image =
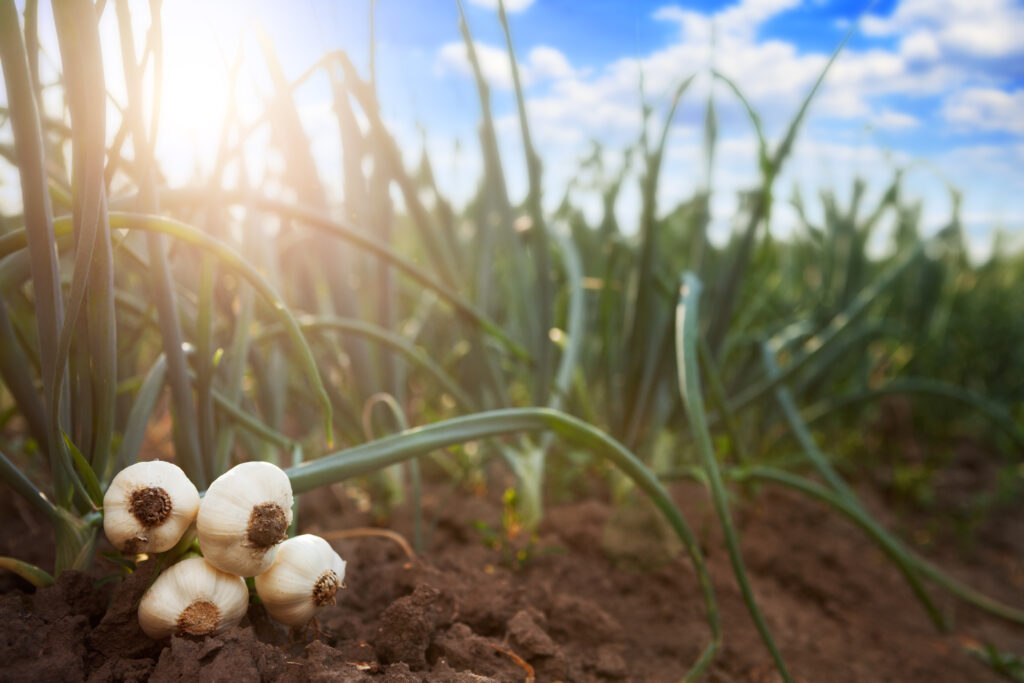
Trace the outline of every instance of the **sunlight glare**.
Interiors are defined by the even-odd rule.
[[[249,24],[237,18],[245,13],[234,3],[224,6],[185,1],[164,4],[162,14],[164,29],[164,62],[160,128],[158,133],[157,152],[165,172],[173,183],[183,183],[198,170],[209,172],[213,164],[232,93],[229,72],[242,42],[251,29]],[[242,79],[235,95],[239,100],[239,111],[252,110],[247,99],[246,77]]]

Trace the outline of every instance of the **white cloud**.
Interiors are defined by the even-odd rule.
[[[751,38],[764,21],[799,5],[801,0],[744,0],[739,3],[723,10],[713,16],[675,6],[667,6],[657,9],[653,16],[658,20],[675,22],[679,24],[683,35],[686,40],[709,42],[713,29],[720,36]]]
[[[887,35],[911,35],[920,30],[930,31],[935,54],[939,51],[985,59],[1007,57],[1024,53],[1024,43],[1020,39],[1021,26],[1024,26],[1024,8],[1012,0],[902,0],[890,16],[867,15],[861,22],[861,28],[868,36]]]
[[[890,130],[903,130],[917,127],[920,123],[919,119],[911,115],[889,109],[883,109],[883,110],[869,117],[870,123],[874,126],[878,128]]]
[[[576,69],[562,52],[542,46],[527,50],[521,68],[527,88],[527,108],[535,143],[544,152],[546,204],[553,209],[567,184],[579,177],[578,161],[589,149],[590,139],[602,140],[608,155],[636,142],[642,129],[639,82],[652,106],[651,133],[660,133],[668,97],[684,76],[698,74],[677,113],[671,131],[658,199],[664,212],[703,185],[702,139],[703,109],[712,82],[707,72],[711,65],[733,78],[759,114],[769,139],[776,142],[826,64],[828,54],[798,49],[795,43],[759,36],[765,22],[798,6],[801,0],[745,0],[711,15],[675,6],[658,8],[652,18],[678,25],[679,33],[669,44],[645,54],[618,59],[592,70]],[[873,193],[884,191],[896,167],[910,163],[911,158],[886,144],[897,134],[944,120],[958,127],[1024,134],[1024,89],[1010,94],[997,89],[986,68],[985,55],[1008,50],[996,27],[994,45],[986,48],[972,43],[971,32],[988,23],[1008,23],[1014,16],[997,18],[1007,4],[998,0],[938,1],[938,10],[920,0],[903,0],[889,18],[869,17],[863,22],[874,35],[895,35],[896,47],[847,48],[837,59],[812,107],[792,155],[777,183],[780,210],[773,217],[773,231],[785,235],[797,219],[784,200],[795,185],[800,187],[810,206],[822,186],[848,193],[854,176],[868,177]],[[738,208],[737,193],[758,181],[756,146],[745,111],[721,83],[715,89],[720,133],[712,186],[713,233],[724,238]],[[955,185],[969,191],[965,203],[975,217],[983,216],[996,191],[970,200],[970,189],[988,178],[1011,175],[1005,155],[965,159],[935,153],[931,161],[945,169]],[[508,108],[495,114],[511,193],[516,197],[526,192],[517,114]],[[926,231],[934,229],[949,217],[944,183],[931,180],[920,193],[928,208]],[[496,88],[511,87],[505,50],[480,44],[481,64]],[[624,187],[616,210],[621,226],[636,226],[640,200],[635,168]],[[442,68],[470,74],[462,44],[444,45],[438,61]],[[1004,225],[1024,225],[1024,186],[1016,199],[998,209]],[[953,91],[938,112],[905,106],[907,99],[940,97]],[[601,205],[590,190],[579,189],[572,197],[591,216]]]
[[[573,76],[575,72],[565,55],[556,49],[546,46],[538,46],[529,51],[528,62],[536,78],[540,79],[557,78],[567,78]]]
[[[641,76],[649,99],[671,92],[683,77],[695,72],[701,73],[687,97],[704,97],[709,83],[704,71],[711,63],[711,33],[714,25],[715,41],[714,66],[734,79],[761,114],[769,133],[785,125],[828,61],[825,54],[799,52],[794,44],[778,40],[758,40],[757,33],[762,23],[797,6],[800,0],[746,0],[712,15],[672,6],[659,8],[652,17],[680,25],[680,36],[671,44],[642,57],[617,59],[595,73],[574,69],[563,53],[544,45],[532,48],[520,65],[520,76],[527,87],[548,80],[547,92],[528,93],[531,122],[540,136],[561,142],[598,136],[617,144],[636,137],[640,119],[638,84]],[[926,31],[909,38],[900,52],[878,49],[844,52],[833,67],[812,112],[839,119],[861,118],[880,129],[910,128],[918,121],[908,113],[874,104],[872,99],[892,94],[933,95],[964,83],[963,70],[954,64],[935,63],[916,69],[904,52],[918,59],[933,54]],[[484,74],[497,89],[509,89],[513,81],[504,49],[477,42],[477,51]],[[442,46],[438,58],[439,69],[471,74],[463,43],[455,42]],[[725,96],[722,116],[737,120],[745,117],[733,99]]]
[[[477,59],[484,77],[492,87],[511,89],[513,82],[509,58],[507,52],[503,49],[475,41],[474,46]],[[452,70],[472,77],[472,69],[467,55],[466,44],[462,41],[455,41],[444,44],[439,50],[437,63],[440,71]]]
[[[902,38],[899,45],[900,53],[909,60],[916,61],[932,61],[938,59],[941,55],[939,44],[933,31],[926,29],[917,29]]]
[[[565,55],[556,49],[548,46],[535,46],[528,53],[525,59],[518,59],[519,76],[524,88],[546,80],[570,78],[576,74]],[[474,41],[475,52],[484,76],[490,85],[497,88],[508,90],[512,89],[514,84],[509,56],[506,48],[494,46],[478,41]],[[438,53],[437,67],[440,72],[453,71],[472,77],[472,70],[464,41],[454,41],[442,45]]]
[[[515,13],[523,11],[530,7],[534,2],[534,0],[505,0],[504,6],[507,13]],[[498,5],[498,0],[468,0],[471,4],[491,9],[497,9]]]
[[[953,94],[946,98],[943,109],[943,116],[952,123],[976,129],[1008,132],[1024,136],[1024,88],[1009,92],[991,88],[970,88]]]
[[[754,3],[749,0],[712,15],[707,15],[674,7],[661,8],[653,15],[657,19],[679,23],[681,30],[680,38],[675,44],[651,55],[642,62],[645,78],[655,92],[668,87],[667,79],[658,77],[678,78],[680,64],[689,64],[698,69],[710,63],[712,26],[715,36],[714,66],[734,79],[770,122],[773,115],[789,116],[796,103],[801,101],[825,66],[827,54],[801,53],[794,44],[778,40],[758,40],[757,33],[764,21],[790,9],[797,3],[787,0]],[[815,112],[838,118],[866,117],[877,109],[869,102],[872,98],[893,94],[929,95],[943,92],[964,82],[963,68],[954,63],[936,62],[922,64],[914,63],[935,53],[928,34],[922,31],[905,44],[905,50],[893,51],[879,48],[864,50],[847,49],[839,56],[814,104]]]

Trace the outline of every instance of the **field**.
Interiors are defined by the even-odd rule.
[[[444,196],[428,152],[412,165],[381,112],[376,80],[341,50],[328,52],[303,74],[285,74],[272,40],[260,37],[269,88],[261,111],[242,110],[231,97],[209,171],[171,185],[156,154],[164,57],[160,4],[74,0],[53,4],[58,56],[40,48],[37,2],[0,1],[0,44],[6,99],[0,111],[0,162],[18,179],[20,206],[0,214],[0,411],[0,680],[522,680],[897,681],[1024,680],[1024,355],[1024,255],[998,244],[983,263],[969,259],[958,191],[950,188],[951,215],[941,231],[925,230],[922,205],[904,191],[903,169],[885,170],[887,191],[869,199],[865,181],[792,202],[802,226],[784,241],[767,229],[786,189],[778,183],[832,60],[774,140],[737,83],[714,71],[717,97],[740,103],[756,140],[760,182],[742,195],[731,238],[719,245],[708,234],[714,188],[688,178],[689,199],[666,207],[660,193],[671,124],[696,75],[682,71],[671,92],[646,95],[642,128],[628,150],[597,149],[578,169],[602,197],[603,214],[590,221],[569,190],[546,182],[544,151],[534,146],[509,19],[500,4],[497,19],[507,42],[529,188],[520,202],[510,195],[490,91],[465,14],[459,26],[479,94],[481,175],[464,207]],[[287,629],[258,583],[266,570],[224,571],[249,589],[241,620],[198,635],[181,624],[169,638],[148,636],[138,618],[142,596],[174,567],[214,553],[203,520],[224,474],[249,461],[269,462],[288,475],[279,536],[267,546],[271,563],[284,535],[318,534],[349,563],[335,600]],[[122,543],[111,534],[117,478],[130,464],[172,461],[196,491],[196,510],[168,545],[150,549],[142,535]],[[328,188],[296,99],[311,77],[328,79],[341,146],[342,188]],[[623,230],[614,209],[627,181],[640,184],[638,231]],[[713,178],[720,104],[705,101],[702,162]],[[121,63],[111,64],[99,23],[116,19]],[[107,91],[112,68],[125,80],[124,98]],[[892,232],[884,254],[869,248],[884,225]],[[44,82],[43,58],[52,58],[56,81]],[[565,197],[553,212],[542,198]],[[238,86],[240,56],[228,70]]]

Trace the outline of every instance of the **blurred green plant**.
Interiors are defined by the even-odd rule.
[[[971,654],[996,673],[1012,681],[1024,681],[1024,657],[1019,656],[1012,653],[999,650],[993,643],[985,643],[981,645],[972,645],[964,648]]]

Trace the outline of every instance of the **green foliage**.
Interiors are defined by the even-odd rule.
[[[1008,652],[1001,651],[991,643],[985,643],[981,645],[972,645],[965,649],[996,673],[1012,681],[1024,681],[1024,657]]]
[[[524,526],[517,505],[517,494],[514,488],[505,489],[502,498],[503,507],[500,528],[496,528],[482,520],[477,520],[472,523],[484,546],[501,553],[503,566],[515,571],[523,571],[531,561],[539,555],[547,555],[563,553],[563,548],[539,545],[537,534]]]
[[[0,0],[0,49],[8,98],[0,128],[15,144],[3,158],[18,168],[22,191],[21,215],[0,217],[0,447],[0,477],[55,526],[58,572],[93,562],[103,491],[114,473],[138,458],[173,457],[201,488],[237,460],[264,459],[286,464],[296,493],[346,479],[374,476],[399,501],[408,460],[418,549],[424,548],[418,459],[453,447],[455,459],[437,458],[454,480],[481,479],[485,459],[499,455],[520,481],[505,497],[502,529],[477,528],[518,569],[538,553],[534,533],[546,500],[580,490],[583,476],[609,476],[619,497],[632,487],[645,493],[689,553],[708,619],[709,640],[688,677],[704,672],[722,642],[717,604],[699,544],[658,478],[688,477],[708,487],[744,600],[784,678],[789,678],[746,576],[733,519],[733,484],[753,495],[755,482],[787,486],[826,504],[861,528],[899,569],[936,624],[945,624],[925,581],[1005,620],[1022,621],[1022,613],[979,594],[918,557],[867,513],[842,475],[865,445],[856,437],[889,396],[911,396],[931,435],[965,434],[1006,456],[1000,488],[977,506],[1020,488],[1014,457],[1024,443],[1024,297],[1020,293],[1024,256],[999,249],[982,265],[967,259],[956,192],[948,226],[935,237],[922,238],[920,205],[903,197],[900,170],[875,201],[859,179],[844,207],[831,189],[822,191],[819,223],[798,194],[791,200],[802,225],[792,239],[778,241],[768,233],[778,177],[828,66],[774,144],[740,87],[720,72],[713,79],[745,108],[757,139],[760,179],[740,199],[736,233],[722,246],[707,240],[719,115],[713,92],[704,105],[703,177],[677,206],[660,206],[663,164],[674,115],[684,106],[696,74],[680,72],[677,86],[658,100],[642,93],[642,130],[626,149],[610,150],[595,142],[570,188],[546,188],[515,60],[512,27],[499,1],[498,21],[506,38],[529,184],[522,204],[509,197],[487,85],[464,14],[460,26],[480,98],[482,175],[475,198],[460,212],[439,192],[428,154],[411,170],[381,116],[373,73],[362,75],[344,52],[330,52],[294,82],[288,80],[268,39],[260,41],[272,88],[266,112],[245,124],[232,96],[212,170],[182,188],[166,187],[154,152],[160,108],[146,116],[146,101],[160,101],[162,23],[156,1],[140,58],[126,0],[100,4],[117,15],[127,95],[118,121],[106,121],[104,74],[95,6],[87,0],[56,3],[66,111],[40,111],[36,22],[21,24],[13,0]],[[294,96],[314,72],[327,75],[343,144],[344,202],[329,201]],[[904,495],[928,501],[935,467],[899,461],[894,482]],[[255,130],[271,131],[264,153],[281,155],[285,170],[250,179],[245,157]],[[624,234],[614,213],[622,188],[636,181],[642,198],[638,235]],[[598,193],[604,212],[592,225],[573,201],[577,188]],[[170,446],[154,453],[147,439],[159,424],[170,424]],[[374,436],[373,407],[381,402],[391,411],[386,436]],[[8,557],[1,565],[44,584],[49,576]],[[870,249],[885,223],[893,225],[890,250],[877,257]],[[986,651],[991,663],[1020,672],[1012,657]],[[542,190],[564,198],[555,212],[543,211]],[[647,139],[653,118],[661,120],[656,140]],[[796,472],[813,469],[821,483]]]

